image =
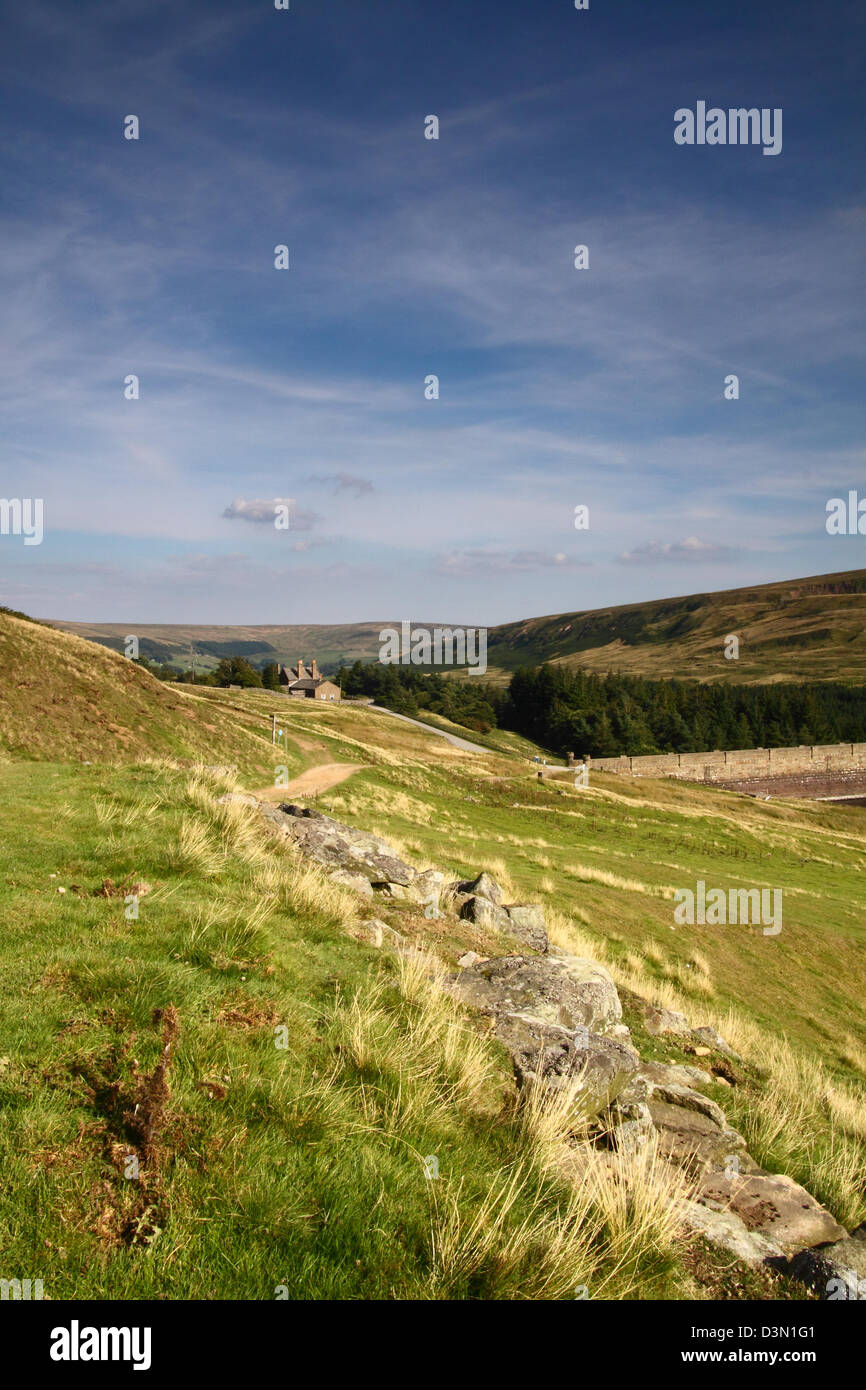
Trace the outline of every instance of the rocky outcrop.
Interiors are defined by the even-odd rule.
[[[552,1095],[567,1087],[574,1098],[575,1118],[592,1118],[610,1106],[625,1086],[638,1065],[637,1054],[617,1040],[593,1033],[585,1028],[572,1029],[542,1022],[530,1015],[506,1013],[497,1020],[496,1035],[510,1053],[518,1086],[522,1089],[539,1086]]]
[[[860,1298],[866,1294],[866,1226],[849,1236],[824,1207],[792,1178],[764,1171],[747,1151],[745,1138],[729,1125],[721,1105],[702,1092],[712,1084],[738,1080],[737,1054],[712,1026],[693,1028],[685,1015],[628,995],[650,1036],[676,1038],[679,1048],[708,1060],[705,1067],[641,1060],[622,1021],[621,999],[609,971],[599,963],[550,948],[543,908],[534,904],[505,904],[502,886],[488,873],[447,885],[438,870],[418,871],[403,861],[385,840],[298,805],[261,806],[260,811],[336,882],[371,897],[375,894],[438,908],[440,902],[467,924],[511,939],[519,949],[515,954],[488,957],[466,950],[444,988],[466,1008],[490,1020],[496,1037],[508,1052],[519,1091],[560,1097],[564,1089],[573,1100],[575,1121],[591,1120],[597,1142],[629,1154],[653,1145],[662,1159],[684,1170],[690,1179],[689,1199],[678,1203],[684,1225],[749,1264],[771,1263],[829,1298]],[[389,924],[371,918],[354,933],[365,941],[423,959]]]
[[[727,1174],[715,1172],[704,1177],[692,1200],[685,1204],[683,1212],[687,1225],[750,1265],[769,1263],[792,1274],[806,1284],[821,1275],[820,1249],[837,1248],[823,1243],[836,1241],[843,1246],[849,1244],[844,1229],[805,1189],[788,1177],[766,1173],[758,1169],[753,1173]]]
[[[484,897],[479,895],[467,897],[462,903],[459,913],[461,919],[470,921],[481,927],[501,932],[507,931],[510,921],[507,911]]]
[[[302,852],[326,868],[356,879],[362,878],[368,884],[393,896],[401,896],[391,889],[414,890],[406,896],[416,897],[415,884],[421,875],[397,856],[390,845],[379,837],[343,824],[311,808],[285,803],[276,808],[262,807],[262,813],[296,844]],[[359,886],[344,878],[346,886]]]
[[[494,878],[485,872],[481,872],[474,880],[458,882],[452,886],[457,894],[476,895],[498,906],[502,906],[504,898],[503,890]]]
[[[542,954],[550,950],[543,907],[532,904],[513,904],[505,908],[508,918],[507,932],[517,941]]]
[[[518,955],[486,960],[474,965],[453,979],[450,985],[450,992],[463,1002],[495,1017],[518,1013],[542,1023],[570,1029],[582,1027],[594,1032],[606,1032],[621,1019],[622,1009],[613,979],[605,968],[596,962],[566,955],[548,956],[542,959]]]

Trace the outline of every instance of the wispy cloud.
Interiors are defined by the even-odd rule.
[[[645,44],[646,6],[624,4],[635,24],[610,41],[596,25],[593,58],[579,72],[547,7],[535,7],[530,55],[507,23],[458,38],[480,75],[472,90],[438,80],[456,32],[445,20],[407,68],[387,60],[415,36],[415,5],[362,17],[344,0],[296,16],[251,14],[216,0],[205,18],[158,0],[142,28],[134,0],[82,0],[74,9],[39,0],[13,16],[13,46],[0,56],[20,128],[0,172],[13,212],[0,231],[5,348],[0,344],[0,402],[5,430],[3,494],[45,497],[47,534],[37,554],[7,556],[21,607],[29,584],[43,614],[69,600],[57,567],[87,548],[128,576],[92,600],[165,617],[187,596],[165,582],[165,547],[186,548],[184,583],[216,621],[233,605],[241,562],[225,563],[239,530],[263,557],[244,571],[246,599],[268,601],[274,574],[321,617],[390,610],[394,587],[420,612],[434,573],[439,590],[491,622],[577,603],[569,575],[582,569],[580,606],[637,599],[681,565],[695,587],[838,568],[840,560],[824,529],[823,499],[862,482],[861,248],[866,212],[850,189],[835,127],[819,117],[831,80],[791,65],[790,100],[817,114],[777,161],[737,162],[738,151],[676,151],[665,96],[704,63],[725,80],[735,41],[694,23],[685,42],[668,16],[662,44]],[[755,46],[750,78],[768,83],[796,36],[763,32],[768,53]],[[424,142],[418,74],[429,72],[441,97],[441,141]],[[271,532],[274,505],[310,488],[319,511],[292,509],[290,537]],[[302,593],[292,565],[304,551],[323,582]],[[577,542],[571,519],[576,503],[590,505],[592,526]],[[139,111],[142,140],[122,140],[124,112]],[[273,246],[290,244],[292,270],[274,270]],[[573,269],[575,243],[590,246],[590,270]],[[727,373],[740,375],[740,401],[723,400]],[[562,117],[574,100],[583,112],[579,136]],[[140,400],[123,399],[126,374],[140,376]],[[440,400],[424,401],[427,373],[440,376]],[[370,74],[384,74],[371,100]]]
[[[434,566],[439,574],[455,576],[514,573],[526,573],[549,569],[564,570],[589,567],[588,563],[561,552],[523,551],[495,551],[475,549],[475,550],[454,551],[436,557]]]
[[[319,485],[331,488],[335,494],[349,492],[358,497],[372,493],[375,489],[370,480],[341,471],[333,474],[313,475],[307,480],[310,485]]]
[[[714,563],[729,560],[735,552],[731,547],[717,543],[705,542],[694,536],[690,536],[681,541],[664,543],[655,541],[641,545],[630,551],[622,553],[619,558],[621,563],[628,564],[689,563],[704,562]]]

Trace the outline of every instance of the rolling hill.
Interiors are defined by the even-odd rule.
[[[557,1121],[516,1108],[507,1055],[430,984],[472,950],[489,957],[504,950],[497,929],[390,894],[372,899],[340,886],[270,833],[249,799],[294,797],[352,827],[382,835],[407,863],[462,881],[486,869],[515,903],[542,903],[554,946],[606,966],[620,990],[631,1040],[654,1065],[689,1067],[697,1055],[683,1036],[649,1034],[637,998],[723,1031],[740,1058],[710,1082],[706,1105],[721,1104],[763,1168],[798,1180],[849,1227],[865,1216],[863,1093],[866,1070],[862,997],[864,813],[855,807],[757,802],[714,788],[596,775],[589,790],[538,783],[527,742],[471,753],[364,705],[288,701],[267,691],[167,688],[118,655],[45,626],[0,613],[0,839],[5,853],[0,885],[0,1164],[5,1178],[0,1238],[11,1271],[44,1268],[49,1298],[270,1299],[283,1287],[308,1299],[565,1299],[582,1283],[599,1299],[806,1298],[806,1291],[669,1227],[663,1178],[627,1179],[599,1159],[588,1226],[567,1217],[576,1189]],[[674,929],[675,890],[703,878],[719,886],[781,885],[785,928],[777,937],[735,927]],[[442,1158],[435,1192],[424,1174],[425,1154]],[[268,732],[278,711],[283,736],[276,756]],[[142,1157],[141,1181],[129,1181],[129,1155]],[[289,766],[290,784],[275,782],[276,763]]]
[[[191,689],[159,681],[128,659],[71,634],[0,611],[0,759],[112,762],[164,757],[203,760],[208,763],[233,763],[250,771],[271,765],[269,719],[206,703]]]
[[[557,661],[599,673],[616,672],[660,678],[673,677],[736,682],[820,680],[866,681],[866,569],[728,590],[531,618],[489,628],[488,638],[488,679],[502,682],[517,667]],[[129,631],[139,636],[142,654],[152,660],[189,668],[191,647],[195,647],[198,670],[212,669],[220,656],[243,655],[256,662],[269,659],[286,663],[315,655],[323,672],[332,673],[341,662],[376,661],[379,651],[379,632],[394,620],[343,625],[259,626],[182,625],[57,622],[52,625],[120,651]],[[724,640],[730,633],[740,637],[739,659],[729,660],[724,657]]]
[[[695,678],[708,681],[757,682],[816,680],[866,681],[866,569],[716,592],[536,618],[494,627],[487,636],[489,673],[500,678],[521,666],[557,662],[599,673],[613,672],[659,678]],[[730,633],[739,637],[739,659],[725,659],[725,639]]]

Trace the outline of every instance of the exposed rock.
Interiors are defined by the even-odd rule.
[[[821,1294],[825,1300],[866,1299],[866,1225],[861,1225],[847,1238],[801,1251],[792,1259],[788,1273]]]
[[[369,880],[361,874],[357,874],[344,869],[338,869],[330,872],[327,876],[330,880],[340,885],[361,893],[368,897],[373,898],[373,888]]]
[[[777,1256],[789,1256],[807,1247],[830,1241],[845,1243],[847,1233],[825,1209],[803,1188],[789,1177],[759,1172],[728,1177],[723,1173],[714,1173],[703,1180],[696,1194],[696,1202],[710,1210],[735,1214],[750,1233],[756,1232],[773,1245]]]
[[[482,927],[502,932],[508,932],[510,925],[510,919],[505,909],[496,905],[490,900],[482,896],[471,896],[463,903],[459,914],[461,919],[471,921]]]
[[[665,1034],[688,1035],[691,1031],[687,1020],[683,1014],[678,1012],[661,1008],[645,1003],[643,1010],[644,1023],[648,1032],[654,1036]]]
[[[726,1117],[717,1103],[695,1091],[688,1086],[672,1082],[657,1082],[653,1084],[652,1094],[653,1098],[671,1105],[694,1111],[705,1116],[712,1121],[722,1130],[727,1129]]]
[[[606,968],[593,961],[565,955],[540,958],[517,956],[492,959],[478,963],[458,976],[449,987],[456,997],[486,1013],[497,1016],[511,1013],[529,1016],[541,1023],[557,1025],[572,1029],[581,1025],[595,1032],[605,1032],[621,1018],[621,1006],[614,982]]]
[[[412,889],[394,881],[373,881],[371,885],[374,893],[396,901],[407,902],[415,902],[416,898]]]
[[[470,950],[460,957],[457,962],[458,966],[463,969],[469,968],[483,959],[479,954],[474,951]]]
[[[407,888],[415,883],[416,871],[397,857],[387,842],[372,834],[346,826],[312,809],[284,803],[279,808],[278,813],[287,832],[303,852],[324,865],[362,875],[374,884],[394,884]]]
[[[481,872],[474,880],[457,882],[455,891],[479,896],[484,898],[498,906],[502,906],[504,894],[502,889],[495,879],[485,872]]]
[[[450,885],[446,890],[445,905],[455,912],[459,916],[463,907],[467,903],[472,900],[473,895],[461,893],[457,893],[454,885]]]
[[[679,1204],[679,1210],[687,1226],[715,1244],[728,1251],[744,1263],[755,1266],[771,1261],[778,1261],[780,1253],[775,1243],[758,1231],[749,1231],[741,1218],[731,1211],[712,1209],[693,1201],[686,1201]]]
[[[567,1086],[575,1088],[575,1114],[590,1119],[607,1108],[619,1094],[637,1067],[637,1054],[620,1043],[582,1028],[574,1030],[556,1025],[542,1023],[533,1017],[520,1014],[511,1014],[497,1019],[496,1034],[510,1052],[518,1085],[522,1088],[542,1083],[546,1090],[554,1093]]]
[[[710,1049],[718,1051],[735,1060],[739,1060],[738,1054],[734,1051],[723,1037],[712,1027],[706,1026],[691,1030],[692,1037],[699,1043],[709,1047]]]
[[[360,924],[360,938],[377,947],[388,945],[397,948],[404,944],[405,938],[393,928],[379,919],[369,919]]]
[[[432,902],[433,906],[438,908],[441,896],[444,889],[445,877],[441,872],[433,869],[429,869],[416,875],[412,886],[414,895],[422,902]]]
[[[674,1084],[688,1087],[710,1085],[714,1079],[710,1073],[699,1068],[686,1065],[665,1064],[660,1062],[648,1061],[641,1064],[640,1073],[650,1082],[655,1085]]]
[[[621,1106],[632,1105],[641,1105],[646,1103],[650,1094],[651,1086],[643,1075],[640,1067],[629,1080],[626,1086],[620,1094],[618,1101]]]
[[[699,1110],[662,1100],[653,1092],[648,1102],[653,1123],[659,1134],[659,1152],[662,1157],[678,1164],[695,1175],[723,1170],[729,1158],[735,1154],[741,1168],[751,1170],[758,1167],[746,1153],[745,1141],[741,1135]]]
[[[613,1103],[606,1115],[611,1125],[608,1140],[618,1152],[633,1154],[645,1148],[654,1139],[655,1129],[648,1105],[644,1101],[624,1099],[632,1082],[628,1082]]]
[[[240,804],[255,808],[259,806],[258,798],[252,795],[232,792],[223,795],[216,799],[216,804]]]
[[[519,941],[542,954],[548,952],[549,944],[543,907],[535,904],[515,904],[506,906],[505,910],[509,919],[508,933]]]

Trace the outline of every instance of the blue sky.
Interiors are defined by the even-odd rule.
[[[857,3],[650,3],[490,0],[293,0],[287,13],[262,0],[79,0],[75,3],[9,5],[0,68],[7,96],[2,164],[2,497],[43,497],[46,535],[40,547],[0,535],[0,601],[42,617],[132,622],[293,623],[405,618],[481,623],[866,566],[866,539],[826,534],[826,500],[866,486],[863,443],[864,261],[862,6]],[[674,111],[709,105],[783,108],[783,152],[674,144]],[[294,498],[295,525],[283,532],[240,504]],[[590,246],[590,270],[573,269],[575,244]],[[289,245],[291,269],[274,270],[274,245]],[[590,530],[574,530],[575,505],[590,506]],[[140,376],[140,400],[124,400],[124,377]],[[140,117],[140,140],[122,138],[127,114]],[[722,396],[729,372],[740,376],[740,400]],[[426,115],[439,116],[440,140],[424,140]],[[441,398],[424,400],[424,378],[437,374]]]

